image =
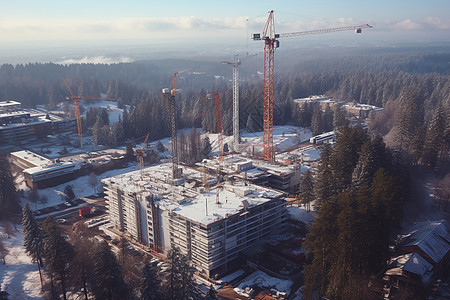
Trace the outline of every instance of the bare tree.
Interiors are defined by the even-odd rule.
[[[8,248],[7,250],[2,240],[0,240],[0,258],[1,258],[4,265],[6,264],[5,256],[6,258],[6,256],[9,252]]]
[[[14,234],[14,229],[11,223],[11,222],[5,220],[3,223],[3,226],[8,239],[12,237],[10,236]]]
[[[95,195],[97,192],[98,179],[96,175],[94,174],[96,173],[91,172],[91,174],[89,176],[89,182],[88,182],[91,187],[93,188],[94,192]]]

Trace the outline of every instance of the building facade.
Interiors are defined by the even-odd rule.
[[[181,251],[189,257],[193,265],[200,273],[210,277],[226,272],[239,264],[240,253],[272,235],[282,231],[287,217],[285,209],[284,193],[272,189],[238,181],[222,183],[214,186],[208,186],[202,173],[192,169],[183,168],[184,184],[175,187],[169,184],[171,165],[163,164],[138,171],[124,174],[102,180],[105,188],[107,207],[113,227],[125,233],[135,240],[160,253],[165,253],[172,247],[179,247]]]

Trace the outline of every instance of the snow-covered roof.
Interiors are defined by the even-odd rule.
[[[448,224],[444,219],[439,221],[427,221],[418,223],[409,229],[399,237],[400,241],[398,244],[398,248],[413,246],[417,246],[423,251],[436,263],[440,261],[447,253],[450,249],[450,234],[448,230]]]
[[[432,274],[432,270],[433,266],[429,263],[417,253],[408,253],[394,258],[390,261],[390,265],[400,269],[402,269],[411,273],[419,275],[422,279],[423,282],[427,282]]]
[[[168,210],[192,220],[206,225],[250,207],[258,205],[280,197],[284,195],[283,193],[272,189],[242,182],[230,182],[224,183],[220,186],[205,187],[202,183],[206,181],[206,174],[194,169],[183,167],[183,177],[185,181],[184,185],[171,186],[170,182],[171,178],[172,165],[166,163],[142,169],[142,176],[140,170],[127,173],[108,178],[102,180],[103,184],[116,186],[128,193],[140,193],[146,195],[151,194],[157,196],[158,202],[161,208]],[[217,195],[219,195],[218,199],[220,204],[216,204],[217,199]]]
[[[54,164],[46,165],[42,165],[26,169],[22,172],[32,175],[37,175],[47,173],[49,173],[53,171],[65,169],[69,169],[73,170],[78,169],[81,167],[79,165],[72,163],[56,163]]]
[[[12,152],[11,155],[12,157],[16,157],[21,159],[32,165],[37,166],[45,165],[51,163],[51,161],[50,160],[30,151],[26,150],[22,151]]]

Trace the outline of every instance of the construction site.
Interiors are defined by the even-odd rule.
[[[166,159],[161,163],[146,167],[144,161],[149,133],[141,147],[135,146],[134,153],[139,162],[138,167],[127,173],[117,170],[114,176],[102,179],[106,209],[109,219],[108,228],[118,236],[125,236],[131,241],[140,245],[147,252],[159,257],[164,256],[172,247],[178,247],[189,259],[200,275],[208,280],[216,280],[231,273],[245,265],[254,270],[258,269],[288,280],[290,276],[299,276],[304,259],[304,250],[300,247],[304,237],[291,235],[288,241],[266,245],[275,236],[283,235],[288,224],[288,204],[296,203],[302,172],[317,165],[323,140],[314,139],[308,129],[279,127],[282,132],[274,134],[273,114],[274,92],[274,54],[281,38],[350,30],[360,33],[363,28],[372,28],[368,24],[285,34],[275,33],[274,16],[271,10],[262,33],[252,35],[253,41],[264,41],[264,88],[263,111],[263,134],[257,138],[249,138],[239,127],[239,68],[242,60],[236,54],[232,61],[225,61],[221,63],[233,67],[232,93],[233,100],[232,136],[225,137],[223,133],[220,95],[218,91],[209,92],[205,98],[215,101],[215,114],[217,135],[213,142],[215,151],[195,165],[187,166],[180,163],[177,127],[177,74],[192,72],[195,68],[175,72],[169,88],[162,89],[161,102],[167,109],[167,117],[171,135],[170,142],[165,144],[170,150],[170,160]],[[62,119],[49,114],[43,115],[35,111],[25,112],[20,109],[20,103],[9,101],[0,103],[0,143],[18,142],[26,139],[68,132],[77,134],[77,155],[55,161],[27,150],[12,153],[11,160],[22,169],[27,185],[32,188],[40,188],[55,185],[89,173],[102,162],[101,156],[87,155],[86,141],[83,137],[82,120],[79,101],[83,99],[116,100],[96,97],[82,97],[73,93],[67,81],[63,76],[64,83],[75,106],[75,119]],[[266,249],[271,255],[258,255],[252,258],[252,251]],[[108,161],[123,160],[123,148],[116,157],[109,157]],[[336,135],[332,132],[326,135],[326,143],[332,143]],[[286,296],[286,291],[281,289],[275,293],[282,299]],[[224,150],[225,138],[232,151]],[[239,295],[246,295],[243,288]],[[294,226],[306,226],[295,222]]]
[[[182,175],[174,186],[171,182],[170,164],[162,164],[102,180],[105,187],[107,210],[111,218],[111,225],[155,251],[165,253],[172,247],[179,247],[191,260],[194,267],[208,278],[218,274],[222,274],[238,266],[240,252],[254,245],[265,237],[282,230],[286,217],[284,193],[273,189],[252,184],[244,181],[230,180],[219,182],[214,178],[210,179],[202,172],[184,167],[180,168]]]

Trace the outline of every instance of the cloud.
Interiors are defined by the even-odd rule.
[[[424,24],[433,29],[445,30],[450,29],[450,19],[443,19],[436,17],[428,17],[423,20]]]
[[[406,19],[406,20],[401,21],[394,24],[393,27],[397,29],[404,30],[419,30],[423,28],[423,26],[418,23],[415,22],[410,19]]]
[[[109,64],[122,63],[131,62],[134,60],[128,57],[120,57],[114,58],[102,56],[88,57],[86,56],[80,59],[76,59],[70,58],[71,59],[66,59],[56,62],[58,64],[75,64],[84,63],[89,64],[87,63],[100,64]]]
[[[376,28],[383,30],[394,31],[423,31],[432,32],[447,31],[450,27],[450,19],[446,19],[435,17],[428,17],[423,19],[417,20],[407,19],[399,21],[385,20],[384,22],[377,24]]]
[[[75,21],[68,19],[41,19],[3,20],[0,24],[0,40],[6,41],[35,40],[83,40],[122,39],[150,39],[178,38],[183,37],[188,38],[220,36],[245,36],[247,30],[251,33],[261,32],[268,17],[260,16],[249,20],[244,16],[219,18],[211,17],[183,16],[181,17],[118,18],[106,19],[79,19]],[[411,31],[423,30],[428,31],[442,31],[450,29],[450,19],[444,19],[430,16],[424,19],[418,20],[412,19],[383,21],[373,24],[377,30],[396,31],[402,30]],[[334,19],[307,21],[280,21],[276,18],[276,31],[282,33],[302,31],[352,25],[357,25],[361,23],[350,18],[336,18]]]

